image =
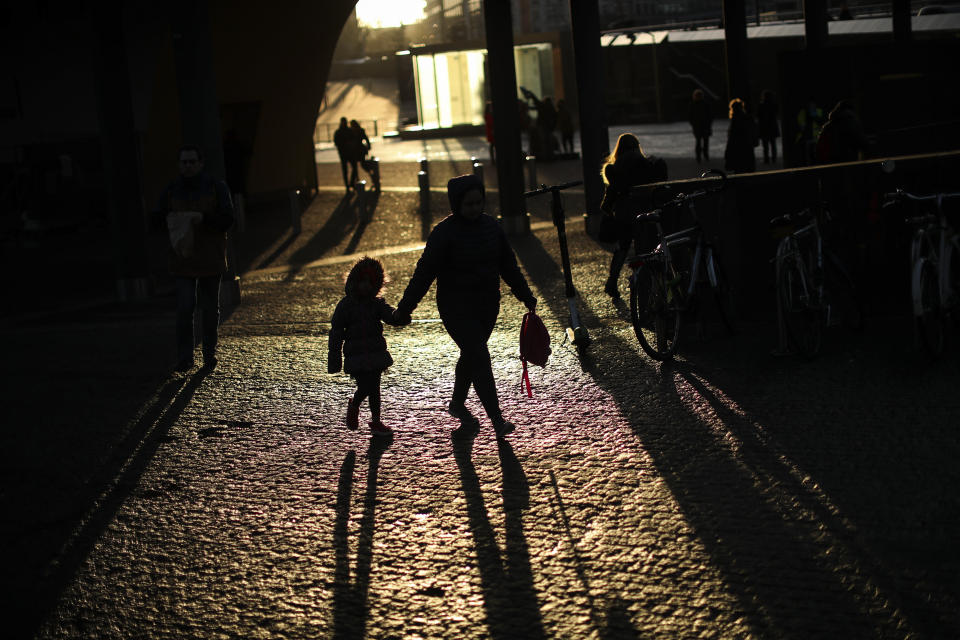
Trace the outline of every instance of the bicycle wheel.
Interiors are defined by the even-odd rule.
[[[837,256],[826,252],[824,265],[825,271],[824,293],[826,306],[831,317],[826,319],[828,324],[836,323],[854,331],[861,331],[864,327],[864,315],[862,304],[851,277]]]
[[[913,280],[914,312],[917,330],[922,348],[933,358],[937,358],[942,354],[944,347],[944,334],[943,317],[940,298],[938,269],[936,264],[928,260],[924,259],[917,264]]]
[[[714,251],[710,255],[710,260],[708,263],[708,270],[712,270],[715,284],[712,283],[713,293],[714,299],[717,305],[719,314],[722,322],[730,334],[736,333],[735,320],[735,311],[732,293],[726,274]]]
[[[779,266],[777,293],[787,336],[792,346],[805,357],[812,358],[819,352],[822,340],[823,315],[804,265],[796,253],[784,256]]]
[[[681,319],[678,306],[679,298],[674,284],[666,282],[662,270],[648,267],[644,267],[636,270],[630,280],[630,299],[631,319],[635,333],[642,348],[650,357],[661,361],[669,359],[676,350],[679,337]]]

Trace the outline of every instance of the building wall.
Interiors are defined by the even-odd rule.
[[[355,6],[355,0],[300,0],[266,5],[209,0],[214,69],[224,131],[240,129],[240,143],[248,145],[247,191],[259,193],[312,185],[315,181],[312,136],[326,78],[340,31]],[[55,159],[62,149],[83,147],[78,173],[95,183],[102,168],[97,152],[100,132],[97,97],[99,33],[93,6],[79,2],[73,11],[48,11],[39,3],[20,3],[6,12],[7,21],[0,29],[0,49],[4,62],[0,80],[5,84],[0,112],[0,162],[11,168],[16,161],[44,155]],[[176,173],[176,150],[180,143],[180,111],[168,4],[159,0],[129,0],[123,4],[123,40],[126,46],[131,106],[140,143],[140,157],[131,161],[141,162],[144,201],[148,209],[162,185]]]

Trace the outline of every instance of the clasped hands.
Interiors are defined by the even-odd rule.
[[[411,324],[412,320],[412,317],[410,313],[398,309],[393,312],[393,322],[399,326],[405,326]],[[532,312],[536,311],[537,302],[537,298],[532,298],[524,302],[527,309]]]

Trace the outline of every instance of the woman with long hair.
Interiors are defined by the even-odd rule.
[[[637,212],[638,202],[630,196],[630,187],[658,181],[667,178],[654,162],[644,154],[637,137],[629,132],[619,136],[614,150],[604,163],[601,172],[606,189],[601,206],[603,212],[614,215],[618,244],[611,261],[609,275],[603,290],[614,299],[620,298],[618,282],[632,239],[632,222]]]

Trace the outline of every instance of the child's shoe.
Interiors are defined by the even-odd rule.
[[[371,431],[374,436],[389,436],[393,433],[391,429],[385,425],[380,420],[376,420],[369,423]]]
[[[346,425],[349,430],[357,430],[359,426],[359,411],[360,409],[359,404],[355,404],[352,399],[348,401],[348,406],[346,420]]]

